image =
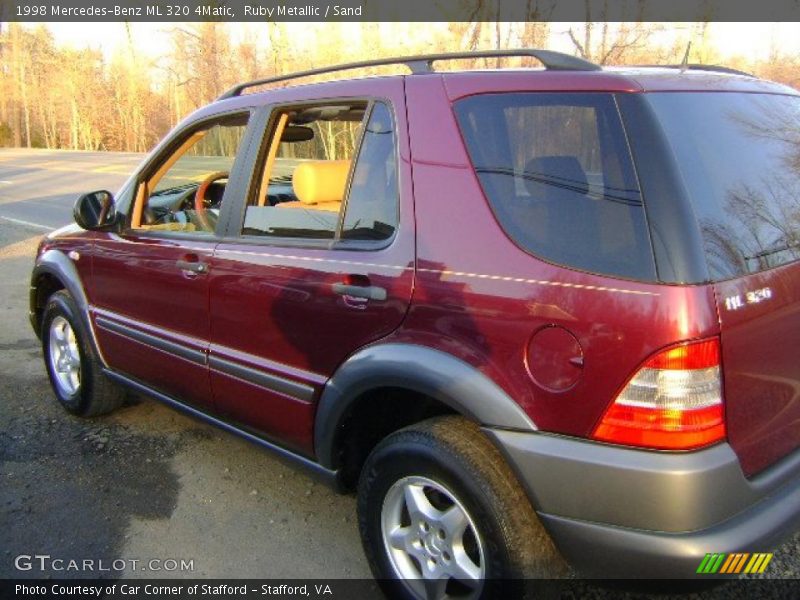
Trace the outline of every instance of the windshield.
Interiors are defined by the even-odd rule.
[[[693,93],[666,92],[647,94],[671,145],[701,228],[710,272],[713,279],[720,280],[758,272],[800,259],[800,96],[725,92]]]

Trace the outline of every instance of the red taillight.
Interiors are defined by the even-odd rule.
[[[646,361],[644,368],[668,370],[687,370],[713,368],[719,366],[720,360],[718,340],[712,339],[673,347],[663,350]]]
[[[711,339],[668,348],[649,358],[630,380],[607,410],[593,433],[594,439],[620,444],[658,449],[685,450],[707,446],[725,438],[725,428],[720,376],[719,340]]]

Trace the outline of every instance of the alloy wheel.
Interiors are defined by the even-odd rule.
[[[381,527],[384,545],[394,573],[417,597],[432,600],[447,598],[477,598],[480,594],[486,573],[486,561],[483,543],[472,518],[453,492],[440,483],[424,477],[410,476],[401,479],[394,483],[385,496],[381,514]]]
[[[81,360],[76,335],[68,320],[61,316],[56,316],[51,322],[49,330],[48,358],[58,391],[66,397],[70,397],[77,393],[80,387],[81,367]]]

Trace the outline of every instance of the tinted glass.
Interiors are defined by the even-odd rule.
[[[388,107],[382,103],[376,103],[371,113],[370,119],[366,127],[347,202],[343,227],[341,235],[342,239],[365,240],[385,240],[393,235],[398,219],[397,167],[395,157],[395,139],[392,118]]]
[[[672,147],[701,228],[710,272],[713,279],[724,279],[760,271],[787,263],[800,257],[800,98],[791,96],[716,92],[712,93],[654,93],[648,95]]]
[[[607,94],[524,93],[475,96],[456,103],[455,110],[474,167],[484,191],[500,223],[512,239],[523,248],[549,261],[592,272],[645,280],[655,279],[654,266],[641,197],[623,130],[613,97]]]

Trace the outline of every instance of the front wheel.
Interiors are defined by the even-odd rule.
[[[391,434],[372,451],[364,467],[359,484],[358,504],[359,522],[363,543],[372,571],[389,597],[418,599],[522,597],[531,578],[557,577],[566,573],[566,566],[537,517],[513,473],[498,451],[476,426],[462,418],[448,416],[429,420]]]
[[[48,375],[55,394],[61,405],[70,413],[81,416],[94,416],[106,413],[120,406],[124,399],[124,392],[103,374],[102,365],[92,346],[75,302],[68,292],[62,290],[55,293],[48,299],[42,319],[42,347]]]

